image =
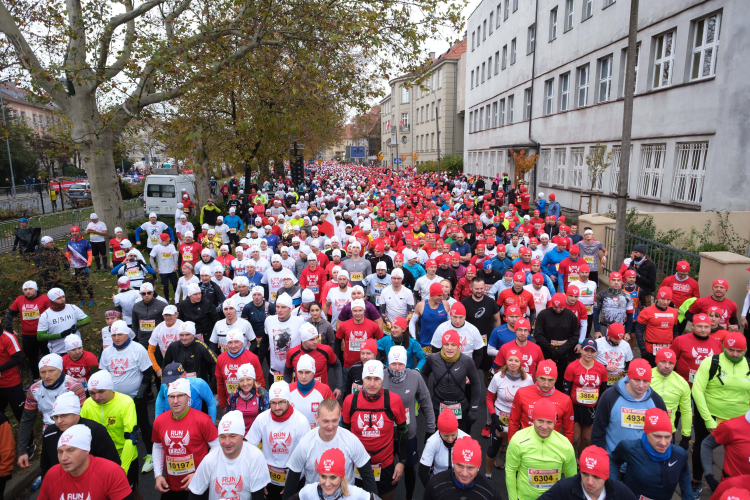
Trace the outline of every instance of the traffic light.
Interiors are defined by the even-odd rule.
[[[298,186],[304,182],[304,161],[301,155],[296,158],[291,166],[291,172],[292,182],[295,187]]]

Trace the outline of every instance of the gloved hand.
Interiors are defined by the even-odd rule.
[[[505,427],[501,422],[499,415],[495,414],[493,414],[492,416],[491,414],[492,425],[492,429],[502,433],[503,432],[505,432]]]
[[[90,268],[88,265],[87,267],[85,267],[84,272],[87,276],[90,272]]]
[[[689,437],[683,435],[679,443],[679,445],[680,447],[687,451],[689,447]]]
[[[719,485],[719,481],[718,481],[714,478],[713,474],[706,474],[705,477],[706,481],[708,484],[712,492],[716,490],[716,489]]]

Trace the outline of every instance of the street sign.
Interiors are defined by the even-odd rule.
[[[402,163],[402,162],[401,158],[394,158],[393,163],[394,161],[394,164],[398,165]]]
[[[366,153],[366,147],[362,146],[352,146],[350,152],[350,157],[353,158],[366,158],[367,154]]]

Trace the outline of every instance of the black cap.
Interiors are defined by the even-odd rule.
[[[176,362],[168,364],[163,370],[161,382],[168,385],[175,381],[182,376],[185,372],[181,364]]]

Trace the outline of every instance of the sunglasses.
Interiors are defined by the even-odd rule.
[[[149,295],[153,295],[153,292],[141,292],[140,295],[142,296]]]

